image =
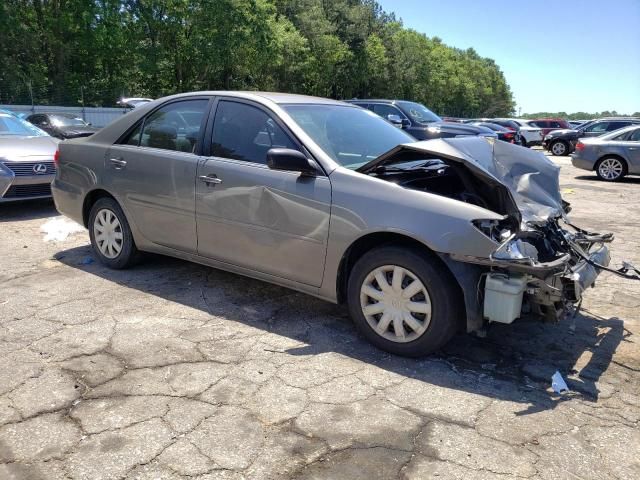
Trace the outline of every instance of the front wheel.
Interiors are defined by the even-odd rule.
[[[617,181],[623,178],[627,172],[627,167],[624,161],[616,157],[605,157],[598,162],[596,166],[596,174],[601,180],[610,181]]]
[[[350,314],[358,330],[373,344],[379,348],[394,354],[413,357],[429,354],[441,347],[455,334],[461,318],[459,309],[460,301],[457,285],[450,272],[436,259],[417,249],[396,247],[379,247],[365,254],[355,265],[350,274],[348,286],[348,303]]]
[[[556,141],[551,144],[549,149],[553,155],[558,156],[563,156],[567,155],[569,151],[569,147],[567,143],[563,141],[559,140],[557,141]]]
[[[129,225],[122,209],[114,199],[106,197],[96,201],[90,211],[88,227],[92,246],[100,262],[106,266],[115,269],[121,269],[129,267],[136,262],[138,254]]]

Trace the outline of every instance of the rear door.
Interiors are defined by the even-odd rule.
[[[304,150],[274,113],[255,103],[238,99],[222,99],[216,104],[210,144],[206,146],[211,153],[198,168],[196,192],[196,211],[199,254],[223,262],[314,286],[321,286],[329,225],[331,198],[331,185],[327,176],[305,177],[295,172],[271,170],[266,164],[267,150],[276,147]]]
[[[620,143],[626,154],[625,157],[628,161],[629,173],[636,174],[640,174],[640,126],[634,130],[627,136],[625,141]]]
[[[105,184],[122,202],[138,228],[147,239],[160,245],[195,253],[197,249],[197,241],[195,219],[195,182],[198,163],[201,158],[199,154],[210,101],[209,97],[194,97],[187,99],[170,101],[149,114],[124,136],[120,143],[112,146],[105,159]]]

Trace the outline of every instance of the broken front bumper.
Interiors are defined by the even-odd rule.
[[[484,268],[484,273],[478,277],[476,291],[480,293],[477,298],[479,313],[486,322],[511,323],[517,318],[526,315],[535,315],[549,321],[557,321],[572,313],[581,300],[585,290],[594,285],[602,267],[608,267],[610,262],[609,248],[605,244],[614,238],[610,235],[595,235],[589,236],[579,235],[574,238],[580,243],[575,243],[573,248],[546,261],[537,261],[537,252],[525,238],[511,240],[500,246],[490,258],[472,258],[452,255],[451,258],[459,262],[472,263]]]

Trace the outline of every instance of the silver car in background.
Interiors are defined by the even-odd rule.
[[[571,154],[572,163],[575,167],[595,172],[600,179],[607,181],[618,181],[626,175],[640,175],[640,125],[632,125],[598,137],[580,139],[576,145],[575,152]]]
[[[28,122],[10,114],[0,113],[0,203],[14,201],[34,199],[51,197],[51,183],[55,175],[54,159],[59,141]]]
[[[566,206],[559,194],[559,168],[539,152],[480,136],[417,141],[371,111],[338,101],[290,94],[222,91],[179,94],[142,105],[90,137],[62,142],[53,192],[57,210],[87,227],[96,257],[109,268],[125,268],[135,263],[139,250],[170,255],[282,285],[334,302],[346,304],[357,328],[373,344],[395,354],[418,356],[437,350],[458,331],[479,331],[489,322],[510,323],[525,313],[555,321],[574,313],[585,289],[593,285],[601,267],[609,264],[608,235],[588,234],[565,223]]]

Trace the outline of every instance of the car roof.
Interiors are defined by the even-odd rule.
[[[159,101],[163,101],[171,99],[200,95],[223,96],[257,100],[264,99],[268,100],[274,103],[282,105],[287,104],[300,104],[341,105],[345,106],[350,104],[345,102],[319,97],[295,94],[276,92],[244,91],[197,91],[174,95],[158,99]]]
[[[53,116],[61,116],[69,118],[82,118],[77,114],[76,114],[65,112],[38,112],[38,114],[43,114]]]
[[[357,102],[366,103],[384,103],[393,104],[399,102],[412,102],[408,100],[394,99],[351,99],[349,100],[345,100],[345,102],[352,103],[359,103]]]
[[[637,122],[640,121],[640,118],[636,117],[604,117],[602,118],[595,119],[592,121],[609,121],[613,120],[620,121],[633,121]]]

